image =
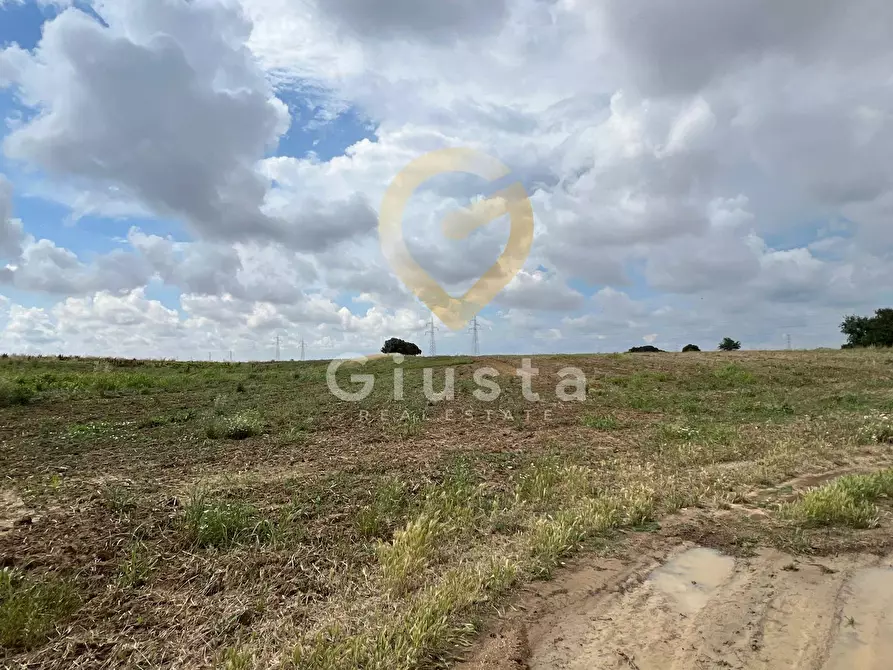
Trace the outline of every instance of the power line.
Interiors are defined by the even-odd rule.
[[[436,344],[435,333],[437,329],[434,322],[433,314],[428,325],[428,329],[424,332],[430,336],[429,353],[430,356],[436,356]]]
[[[471,328],[472,336],[472,355],[477,356],[480,354],[480,349],[479,332],[480,328],[477,319],[477,315],[473,319]]]

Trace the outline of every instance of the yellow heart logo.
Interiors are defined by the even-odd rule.
[[[398,174],[387,189],[380,209],[379,232],[383,253],[400,279],[445,325],[454,330],[460,329],[500,292],[522,268],[532,246],[534,222],[533,209],[525,188],[518,182],[471,206],[453,213],[443,221],[445,235],[452,239],[464,239],[476,229],[508,213],[511,224],[510,236],[504,251],[493,266],[461,298],[452,297],[413,259],[405,243],[402,228],[406,204],[417,189],[432,177],[449,172],[469,173],[492,182],[508,175],[511,171],[497,159],[472,149],[450,148],[429,153],[413,161]]]

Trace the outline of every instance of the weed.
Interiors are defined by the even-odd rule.
[[[73,439],[90,439],[105,435],[111,431],[112,427],[109,423],[103,422],[93,422],[85,424],[74,424],[68,428],[68,436]]]
[[[881,413],[877,413],[864,417],[864,423],[859,432],[859,438],[862,443],[893,443],[893,418],[889,414]]]
[[[843,525],[855,528],[872,528],[877,526],[879,513],[874,501],[881,497],[893,497],[893,468],[870,475],[850,475],[842,477],[826,485],[808,490],[798,501],[781,506],[781,512],[783,516],[814,525]]]
[[[0,647],[11,649],[28,649],[38,646],[49,638],[58,625],[64,622],[80,605],[80,598],[73,584],[53,577],[37,580],[5,568],[0,571]]]
[[[100,494],[104,505],[111,511],[121,516],[127,516],[135,510],[137,506],[137,500],[132,490],[127,487],[118,485],[107,485],[101,488]]]
[[[271,542],[275,536],[275,527],[270,521],[263,519],[255,508],[248,503],[210,500],[203,491],[198,491],[189,499],[184,509],[184,524],[190,539],[198,547],[212,547],[224,549],[241,544],[261,544]]]
[[[147,583],[155,567],[155,559],[150,556],[146,547],[140,543],[134,543],[131,547],[127,558],[119,565],[117,578],[117,582],[120,587],[126,589],[138,588]]]
[[[583,420],[583,425],[587,427],[605,431],[609,431],[616,430],[621,426],[615,417],[610,415],[603,415],[601,416],[585,416]]]
[[[6,407],[18,405],[26,405],[30,403],[36,394],[35,390],[30,386],[25,383],[12,381],[4,378],[0,380],[0,407]]]
[[[422,514],[408,523],[405,528],[395,532],[392,543],[380,543],[376,550],[384,581],[393,594],[402,594],[414,587],[422,573],[434,556],[437,544],[445,529],[444,524],[438,518]]]
[[[216,416],[211,419],[206,427],[206,435],[211,439],[225,438],[235,440],[242,440],[262,433],[264,428],[261,418],[253,412],[244,411],[227,416]]]
[[[401,519],[408,504],[408,493],[406,484],[398,478],[387,478],[376,488],[371,503],[361,508],[356,517],[355,523],[358,534],[364,538],[384,538],[390,533],[397,521]]]
[[[252,666],[253,659],[250,653],[234,647],[227,647],[222,654],[222,664],[223,670],[249,670]]]

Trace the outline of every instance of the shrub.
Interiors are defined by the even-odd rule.
[[[416,344],[402,340],[398,338],[392,338],[387,340],[381,350],[382,354],[399,354],[411,356],[421,355],[422,351]]]
[[[694,352],[701,352],[700,348],[696,345],[692,344],[687,344],[682,350],[683,353]]]
[[[736,341],[726,336],[718,346],[718,349],[724,351],[733,351],[741,349],[741,345],[740,341]]]
[[[646,346],[633,347],[628,350],[628,353],[663,353],[663,351],[658,348],[651,345],[644,345]]]
[[[0,379],[0,407],[5,407],[17,405],[28,405],[35,396],[35,390],[26,384],[19,382],[15,382],[5,379]]]

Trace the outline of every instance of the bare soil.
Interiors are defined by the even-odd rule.
[[[887,670],[893,657],[893,554],[884,542],[866,545],[867,552],[822,555],[835,544],[816,545],[819,555],[793,554],[765,545],[743,553],[731,539],[742,532],[741,517],[731,524],[724,550],[679,540],[705,519],[671,518],[658,533],[634,533],[608,555],[592,556],[573,562],[551,582],[530,585],[482,639],[460,670],[687,670],[693,668],[837,670]],[[852,538],[837,537],[838,544],[852,544]]]

